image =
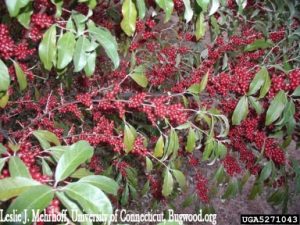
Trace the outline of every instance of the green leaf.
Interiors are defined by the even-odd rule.
[[[129,195],[129,186],[127,182],[125,188],[123,191],[121,198],[121,205],[123,206],[127,204],[128,203]]]
[[[84,141],[79,141],[74,144],[70,146],[70,149],[64,152],[64,153],[59,160],[57,166],[55,173],[55,178],[56,182],[58,182],[65,179],[66,178],[74,172],[78,166],[85,162],[93,156],[94,149],[93,148],[88,142]]]
[[[190,22],[193,16],[193,11],[191,7],[191,3],[190,0],[183,0],[183,1],[185,8],[184,17],[187,23]]]
[[[72,60],[75,49],[75,46],[76,42],[74,34],[71,32],[66,32],[58,39],[57,46],[57,67],[58,69],[62,69],[66,67]]]
[[[213,29],[213,32],[217,35],[219,35],[221,31],[220,32],[220,27],[218,21],[215,16],[211,16],[210,19],[211,24]],[[222,69],[223,70],[227,67],[228,63],[228,57],[226,53],[224,55]]]
[[[265,96],[268,92],[271,86],[271,81],[269,73],[265,73],[265,78],[264,83],[260,90],[260,94],[259,98],[261,98],[265,97]]]
[[[15,156],[11,157],[8,164],[9,164],[9,170],[11,177],[22,177],[31,178],[30,172],[29,171],[27,167],[24,163],[19,157]]]
[[[300,95],[300,86],[298,86],[294,91],[292,94],[292,96],[294,96],[299,97]]]
[[[196,146],[196,138],[195,131],[191,128],[190,127],[187,139],[187,143],[185,147],[186,150],[191,153],[192,152],[193,152]]]
[[[55,160],[57,163],[65,151],[68,151],[70,148],[70,146],[55,146],[48,149],[49,152]]]
[[[205,34],[206,30],[206,26],[204,21],[205,17],[204,19],[204,15],[202,12],[197,18],[197,20],[195,26],[195,32],[196,40],[200,40]]]
[[[85,22],[86,22],[88,18],[84,15],[76,11],[72,11],[72,17],[75,23],[77,32],[77,37],[82,36],[84,33],[86,26]]]
[[[16,198],[16,200],[12,202],[7,211],[6,214],[12,214],[15,209],[21,216],[21,221],[25,221],[26,225],[32,224],[32,220],[34,215],[33,213],[38,211],[38,210],[42,211],[43,210],[50,204],[53,199],[54,195],[54,190],[53,190],[49,187],[45,185],[39,185],[41,186],[36,186],[29,189]]]
[[[122,29],[128,36],[132,36],[134,34],[136,27],[137,11],[134,2],[131,0],[125,0],[122,5],[122,11],[123,19],[120,24]]]
[[[44,34],[42,40],[39,45],[39,56],[46,70],[50,71],[53,65],[56,55],[56,25],[52,25]]]
[[[24,72],[21,68],[18,63],[14,61],[14,66],[18,82],[19,86],[21,91],[25,90],[27,87],[27,80],[26,76]]]
[[[221,165],[217,170],[214,176],[214,178],[217,182],[217,184],[221,183],[225,177],[225,173],[223,165]]]
[[[6,91],[5,95],[0,98],[0,106],[1,108],[5,108],[9,100],[9,93],[7,92]]]
[[[57,136],[53,133],[49,131],[45,130],[37,130],[33,132],[33,135],[37,138],[40,143],[42,148],[45,150],[50,148],[51,147],[50,143],[52,143],[56,145],[60,145],[60,142]]]
[[[201,7],[204,12],[207,12],[209,3],[210,3],[210,0],[196,0],[196,1],[200,7]]]
[[[212,14],[216,13],[220,6],[220,4],[219,0],[212,0],[212,2],[211,7],[209,12],[209,16],[214,15]]]
[[[168,143],[166,154],[166,158],[167,157],[171,154],[173,153],[173,157],[174,159],[177,155],[177,154],[179,147],[179,141],[178,136],[175,130],[175,129],[172,128],[170,134],[169,138]]]
[[[15,144],[11,142],[10,143],[9,141],[8,146],[13,152],[16,152],[20,150],[20,145],[19,144]]]
[[[7,158],[0,158],[0,174],[2,171],[3,167],[4,167],[7,160]]]
[[[5,0],[6,6],[8,10],[11,17],[16,17],[19,13],[20,9],[26,6],[29,2],[29,0]]]
[[[200,83],[201,84],[196,84],[190,85],[192,86],[188,88],[188,91],[195,94],[199,94],[200,93],[204,90],[205,90],[208,80],[208,72],[207,72],[202,79]]]
[[[208,80],[209,72],[207,72],[202,79],[200,83],[200,91],[201,93],[204,89],[205,91],[205,89],[207,85]]]
[[[33,10],[31,4],[29,4],[24,10],[24,11],[20,13],[17,17],[17,19],[21,25],[27,29],[31,28],[29,27],[30,23],[31,15],[33,14]]]
[[[268,198],[267,200],[269,204],[270,203],[274,205],[280,205],[284,200],[285,192],[284,192],[281,190],[277,190],[271,194]]]
[[[94,74],[96,66],[96,56],[97,58],[96,52],[93,52],[89,54],[87,59],[87,63],[84,68],[84,69],[86,76],[90,77],[91,76]]]
[[[74,173],[69,176],[72,178],[77,178],[79,179],[87,176],[94,175],[94,173],[93,173],[89,170],[86,168],[80,168],[78,169],[74,172]]]
[[[166,169],[164,175],[164,179],[162,189],[162,193],[164,197],[166,197],[170,195],[172,193],[174,185],[174,181],[172,175],[169,170],[170,169]]]
[[[178,170],[172,170],[172,172],[181,189],[184,190],[186,190],[187,186],[185,175],[180,171]]]
[[[265,125],[267,126],[269,125],[278,119],[281,115],[287,103],[287,97],[284,91],[279,91],[272,101],[271,102],[266,114],[266,120]]]
[[[11,198],[17,196],[25,191],[30,187],[40,185],[40,183],[34,180],[23,177],[8,177],[10,178],[1,179],[0,182],[0,201],[6,201]]]
[[[244,50],[245,51],[254,51],[258,49],[264,49],[272,47],[274,43],[271,40],[259,39],[257,40],[256,40],[251,44],[247,45]]]
[[[140,1],[136,1],[137,6],[138,10],[138,15],[140,19],[143,19],[145,17],[147,9],[146,7],[145,0],[138,0]]]
[[[51,0],[51,2],[55,5],[56,9],[55,17],[57,18],[61,16],[62,14],[62,12],[63,0]]]
[[[214,143],[214,141],[208,141],[208,143],[206,143],[202,157],[202,161],[205,161],[209,159],[213,151]]]
[[[92,176],[87,176],[80,179],[78,182],[88,183],[100,189],[104,192],[108,194],[113,194],[111,195],[117,196],[118,190],[119,190],[119,186],[117,182],[110,178],[105,176],[97,175],[90,175]]]
[[[247,117],[248,113],[248,100],[246,96],[243,96],[239,101],[233,113],[232,120],[233,125],[240,125],[241,121],[245,119]]]
[[[146,158],[146,171],[147,173],[151,172],[153,168],[153,164],[151,160],[147,157]]]
[[[163,9],[165,13],[165,19],[164,21],[165,23],[169,21],[171,17],[174,7],[174,4],[173,0],[155,0],[155,1],[161,9]]]
[[[216,156],[220,158],[224,158],[225,157],[227,153],[227,149],[225,145],[220,142],[217,142]]]
[[[237,4],[239,7],[239,11],[242,11],[247,5],[247,0],[235,0]]]
[[[79,216],[84,216],[83,213],[77,204],[78,203],[76,203],[68,198],[64,193],[60,192],[56,192],[56,195],[60,201],[66,208],[71,219],[74,221],[79,218],[81,217]],[[93,225],[93,223],[87,220],[86,222],[82,222],[79,224],[84,225]]]
[[[7,149],[1,142],[0,144],[0,154],[2,154],[7,153]]]
[[[133,149],[136,136],[136,132],[134,128],[130,125],[125,124],[124,131],[124,139],[123,141],[125,149],[124,149],[126,153],[128,153]]]
[[[230,197],[235,197],[237,194],[239,189],[239,185],[238,181],[234,179],[235,180],[233,180],[229,183],[227,188],[222,198],[227,199]]]
[[[0,92],[7,91],[9,87],[10,83],[10,77],[7,66],[5,65],[1,59],[0,60]]]
[[[89,46],[90,46],[90,42],[86,37],[82,36],[80,36],[77,41],[75,46],[74,57],[73,55],[74,68],[74,72],[78,72],[82,70],[85,66],[87,63],[87,54],[86,52]]]
[[[266,78],[268,75],[268,70],[264,67],[257,73],[256,74],[254,78],[250,84],[249,91],[248,90],[248,95],[252,95],[256,93],[263,85],[265,82]]]
[[[255,97],[249,96],[248,98],[252,107],[254,108],[257,114],[261,114],[264,110],[261,104],[260,103]]]
[[[79,183],[72,183],[68,185],[63,189],[67,196],[74,200],[81,206],[85,213],[94,214],[100,214],[104,217],[109,218],[113,211],[112,206],[109,199],[107,197],[100,189],[92,185],[91,184],[78,182]]]
[[[107,29],[100,27],[102,28],[96,27],[89,27],[89,31],[92,37],[95,39],[101,44],[109,58],[111,59],[113,63],[115,68],[119,67],[120,61],[119,56],[117,50],[118,50],[118,46],[116,40]]]
[[[155,146],[154,152],[154,156],[159,158],[163,156],[164,150],[164,140],[162,135],[161,135],[158,140]]]
[[[139,65],[141,66],[136,67],[132,73],[131,72],[130,76],[136,83],[142,87],[146,88],[148,84],[148,82],[147,78],[145,74],[145,70],[143,65]]]
[[[44,175],[51,176],[53,175],[53,173],[50,167],[44,158],[42,158],[42,170]]]
[[[273,166],[272,163],[272,161],[269,161],[264,167],[261,172],[260,174],[259,181],[262,182],[266,180],[271,175]]]
[[[248,197],[249,200],[251,200],[255,199],[257,195],[258,195],[262,192],[263,186],[263,184],[261,183],[255,183],[252,188]]]

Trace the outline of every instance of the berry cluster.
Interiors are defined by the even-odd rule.
[[[200,200],[204,202],[204,203],[208,203],[209,202],[208,191],[209,193],[208,184],[208,180],[204,176],[199,173],[197,173],[195,178],[196,188],[196,192]]]

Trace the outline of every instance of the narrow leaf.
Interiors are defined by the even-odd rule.
[[[187,23],[190,22],[193,16],[193,11],[191,7],[191,3],[190,0],[183,0],[183,1],[185,8],[184,17]]]
[[[0,58],[0,92],[7,91],[9,87],[10,83],[10,77],[7,66],[4,63]]]
[[[9,93],[7,92],[6,91],[5,95],[0,98],[0,108],[5,108],[9,100]]]
[[[204,14],[202,13],[201,12],[197,19],[195,26],[195,30],[196,40],[199,40],[205,35],[206,27],[204,20]]]
[[[53,65],[53,61],[55,60],[56,54],[56,27],[57,26],[53,25],[44,33],[43,38],[39,46],[39,56],[46,70],[50,71]]]
[[[266,120],[265,125],[269,125],[278,119],[281,115],[287,103],[287,97],[284,91],[279,91],[272,101],[271,102],[266,115]]]
[[[58,40],[57,45],[57,52],[58,56],[57,63],[57,67],[58,69],[62,69],[66,67],[72,60],[75,48],[76,41],[75,38],[74,34],[71,32],[67,32],[61,36]]]
[[[171,17],[174,7],[174,4],[173,0],[155,0],[155,1],[161,9],[163,9],[165,13],[165,19],[164,21],[165,23],[169,21]]]
[[[118,50],[118,46],[116,40],[107,29],[100,27],[102,28],[96,27],[90,27],[89,29],[89,33],[90,31],[92,37],[98,41],[99,43],[104,49],[109,58],[111,59],[113,63],[115,68],[119,67],[120,61],[119,56],[117,50]]]
[[[248,94],[251,95],[255,94],[263,85],[265,83],[266,77],[268,74],[268,72],[266,68],[264,67],[257,73],[256,74],[254,78],[250,84],[250,85],[249,89]]]
[[[140,1],[136,1],[137,6],[138,10],[138,15],[140,19],[143,19],[145,17],[147,9],[146,7],[145,0],[138,0]]]
[[[233,125],[239,125],[243,119],[244,120],[247,117],[248,113],[248,100],[246,96],[243,96],[239,101],[233,113],[232,120]]]
[[[80,36],[77,41],[75,46],[74,57],[73,55],[74,68],[74,72],[78,72],[82,70],[86,65],[87,63],[87,54],[86,52],[90,44],[90,42],[86,37],[82,36]]]
[[[245,51],[254,51],[258,49],[264,49],[269,48],[274,44],[271,40],[259,39],[253,42],[253,43],[246,46],[244,50]]]
[[[160,136],[155,146],[154,152],[154,156],[159,158],[163,156],[164,150],[164,141],[163,136]]]
[[[124,149],[126,153],[128,153],[133,149],[136,136],[134,128],[130,125],[127,125],[126,123],[124,130],[124,145],[125,149]]]
[[[174,181],[172,175],[169,170],[170,169],[166,169],[164,176],[164,179],[162,188],[162,192],[163,196],[167,197],[168,196],[172,193],[174,185]]]
[[[180,171],[178,170],[172,170],[172,172],[181,189],[184,190],[186,190],[187,186],[185,175]]]
[[[125,0],[122,5],[122,11],[123,19],[121,22],[121,27],[124,32],[129,36],[131,36],[134,34],[136,27],[137,11],[134,2],[131,0]]]
[[[212,14],[216,13],[220,6],[220,4],[219,0],[212,0],[212,2],[211,7],[209,12],[209,16],[214,15]]]
[[[259,180],[262,182],[264,181],[271,175],[272,171],[272,161],[269,161],[263,168],[260,174]]]
[[[193,152],[196,146],[196,138],[195,131],[191,128],[190,127],[187,139],[186,150],[191,153],[192,152]]]
[[[27,87],[27,80],[26,76],[24,72],[21,68],[18,63],[14,61],[14,66],[17,78],[18,83],[21,91],[25,90]]]
[[[84,68],[84,69],[86,76],[90,77],[91,76],[94,74],[96,66],[96,56],[97,58],[96,52],[93,52],[89,54],[87,59],[87,63]]]

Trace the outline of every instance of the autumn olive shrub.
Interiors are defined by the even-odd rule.
[[[85,0],[78,1],[46,0],[7,0],[1,5],[0,44],[0,157],[0,205],[9,213],[16,209],[24,213],[26,208],[44,210],[51,215],[60,213],[62,209],[74,210],[79,213],[110,214],[114,209],[137,203],[136,199],[147,196],[149,207],[166,208],[172,206],[172,201],[180,193],[192,189],[193,195],[187,197],[182,208],[200,200],[202,208],[212,209],[211,199],[216,197],[226,199],[236,196],[243,188],[250,176],[255,176],[255,182],[249,194],[249,200],[263,193],[267,193],[269,202],[287,211],[288,202],[300,189],[300,166],[296,159],[299,153],[291,152],[290,144],[299,146],[299,98],[300,94],[299,43],[299,5],[298,1],[212,0],[141,0],[107,1]],[[71,213],[68,219],[72,221]]]

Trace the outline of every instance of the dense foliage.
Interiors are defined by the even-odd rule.
[[[70,0],[6,0],[1,4],[0,42],[0,205],[10,212],[14,209],[24,210],[27,202],[33,209],[47,209],[47,213],[58,214],[63,208],[90,213],[110,213],[116,208],[139,204],[135,199],[144,197],[152,208],[170,207],[177,195],[190,189],[196,193],[186,199],[185,206],[201,201],[199,207],[212,210],[211,199],[216,197],[226,199],[237,196],[251,175],[256,179],[248,199],[252,199],[266,191],[271,204],[280,205],[285,213],[293,193],[300,192],[300,164],[289,151],[291,143],[299,146],[300,46],[300,5],[297,1],[213,0],[126,0],[122,1]],[[221,183],[226,186],[219,189]]]

